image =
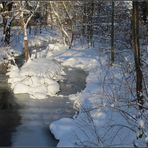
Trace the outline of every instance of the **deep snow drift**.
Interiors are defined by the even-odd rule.
[[[8,83],[11,83],[11,87],[14,93],[16,94],[23,93],[29,93],[31,98],[43,99],[48,97],[48,95],[52,96],[56,94],[60,89],[59,88],[59,84],[56,82],[63,77],[60,76],[65,73],[64,72],[60,64],[54,60],[43,58],[38,58],[40,59],[36,59],[30,60],[26,63],[19,69],[17,66],[18,65],[10,65],[8,71],[7,75],[9,76]]]
[[[15,94],[23,93],[27,93],[29,94],[31,98],[38,99],[43,99],[48,97],[48,95],[52,96],[57,94],[56,93],[60,90],[58,82],[57,81],[62,79],[62,75],[66,75],[64,74],[63,67],[55,60],[50,56],[54,54],[51,52],[55,52],[66,48],[66,46],[62,44],[60,44],[61,40],[61,34],[56,31],[46,28],[42,29],[42,33],[35,33],[36,28],[33,28],[31,33],[30,34],[28,29],[29,46],[31,54],[30,60],[25,63],[20,69],[15,63],[14,59],[15,53],[12,59],[14,64],[10,63],[9,62],[7,75],[9,76],[8,83],[10,83],[12,89]],[[12,44],[13,51],[17,51],[21,53],[23,52],[23,46],[22,48],[23,42],[23,34],[19,34],[15,39],[13,43]],[[16,28],[11,29],[15,34],[19,33]]]

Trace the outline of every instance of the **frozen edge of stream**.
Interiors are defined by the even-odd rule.
[[[73,81],[68,81],[68,84],[72,84],[74,82],[74,80]],[[65,96],[59,94],[59,97],[62,99]],[[72,71],[74,71],[73,68],[69,68],[70,69],[70,73],[72,73]],[[65,95],[68,101],[68,96],[70,96],[70,95]],[[72,89],[73,87],[71,87],[69,88],[69,85],[67,86],[69,89]],[[83,74],[85,74],[86,77],[86,73],[85,72]],[[82,80],[81,77],[78,78],[81,79],[82,82]],[[66,83],[67,81],[61,83]],[[60,93],[65,93],[64,91]],[[74,114],[73,115],[71,115],[71,119]],[[84,77],[83,81],[86,78]],[[10,101],[10,104],[13,103]],[[54,135],[50,132],[53,136],[54,137]],[[80,69],[78,69],[81,72],[81,70]],[[80,81],[77,81],[77,82],[80,82]],[[76,75],[74,74],[74,76]],[[69,77],[70,79],[71,77]],[[62,84],[63,86],[64,84]],[[7,88],[8,86],[6,86]],[[18,127],[17,129],[19,129]],[[86,82],[83,82],[86,83]],[[84,86],[85,89],[85,86]],[[69,90],[72,91],[72,90]],[[40,100],[37,100],[40,101]],[[20,126],[20,125],[17,125]],[[77,85],[75,84],[75,85]],[[83,71],[83,70],[82,70]],[[78,75],[79,76],[79,75]],[[82,89],[83,90],[83,89]],[[66,93],[67,93],[67,92]],[[58,96],[57,96],[58,97]],[[9,101],[9,100],[8,100]],[[42,101],[42,100],[41,100]],[[17,101],[16,101],[17,102]],[[16,104],[15,104],[16,105]],[[14,106],[13,106],[14,107]],[[16,107],[16,106],[15,106]],[[73,112],[74,113],[74,112]],[[68,116],[67,116],[68,117]],[[70,117],[70,116],[69,116]],[[21,129],[21,128],[20,128]],[[17,145],[16,146],[17,146]]]

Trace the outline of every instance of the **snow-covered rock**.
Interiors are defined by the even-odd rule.
[[[54,60],[52,60],[45,58],[40,58],[38,59],[30,60],[26,63],[19,69],[17,66],[11,65],[9,67],[7,75],[9,76],[8,83],[11,83],[11,87],[13,90],[15,94],[24,93],[28,93],[33,98],[41,99],[49,97],[47,96],[50,95],[55,95],[60,89],[59,85],[57,82],[58,80],[62,78],[62,76],[60,75],[64,74],[64,72],[60,64]]]

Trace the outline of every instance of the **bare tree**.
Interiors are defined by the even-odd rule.
[[[111,63],[114,63],[114,47],[115,49],[114,44],[114,0],[112,0],[112,14],[111,27]]]
[[[3,2],[2,3],[2,9],[3,7],[2,11],[3,25],[3,30],[4,42],[7,44],[11,43],[10,42],[10,36],[11,28],[11,24],[14,19],[15,15],[13,15],[11,11],[12,11],[13,2],[11,1],[7,2],[9,1],[5,1]]]
[[[20,22],[24,35],[24,47],[25,61],[27,62],[30,56],[30,54],[28,44],[28,39],[27,26],[29,22],[37,10],[39,6],[39,1],[34,2],[32,7],[32,10],[31,8],[28,10],[27,11],[26,4],[27,2],[30,3],[29,1],[17,1],[19,2],[15,2],[17,3],[18,11],[20,14]],[[26,16],[27,14],[27,18]]]
[[[50,2],[50,6],[52,11],[56,18],[58,26],[59,26],[60,30],[62,33],[64,37],[64,40],[65,44],[70,45],[70,37],[66,30],[65,30],[64,26],[62,22],[62,20],[58,12],[59,11],[55,11],[57,10],[55,9],[58,4],[58,2]],[[65,3],[61,3],[64,5],[61,5],[65,7]],[[59,10],[59,7],[58,8]]]
[[[139,108],[140,109],[144,108],[143,107],[144,102],[143,98],[143,94],[142,79],[143,79],[141,66],[141,55],[140,51],[139,36],[139,6],[138,2],[134,1],[133,4],[133,8],[132,21],[133,19],[132,23],[132,27],[133,39],[134,57],[135,61],[136,75],[136,88],[137,100]]]

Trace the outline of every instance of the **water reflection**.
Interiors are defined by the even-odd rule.
[[[77,92],[81,92],[84,88],[85,90],[86,84],[86,78],[88,74],[84,71],[82,69],[76,68],[65,67],[64,72],[65,70],[66,75],[64,77],[64,81],[59,81],[61,91],[58,93],[64,95],[76,94]]]
[[[0,146],[6,146],[23,147],[21,146],[29,147],[33,146],[34,147],[41,147],[45,146],[48,147],[55,147],[58,141],[54,137],[49,130],[49,124],[53,121],[57,120],[64,117],[72,117],[75,112],[73,109],[73,103],[69,101],[67,96],[63,97],[50,97],[46,99],[41,100],[35,99],[31,99],[27,94],[13,95],[8,86],[8,85],[0,75],[0,132]],[[75,69],[68,69],[65,71],[67,74],[64,81],[60,83],[61,87],[61,92],[58,94],[66,95],[76,93],[84,89],[85,87],[85,81],[87,74],[83,70]]]
[[[12,144],[12,140],[11,142],[12,137],[12,133],[16,131],[16,127],[19,125],[20,125],[21,118],[18,112],[18,109],[19,107],[15,101],[15,99],[13,95],[8,89],[4,88],[2,89],[0,89],[0,146],[11,146]]]
[[[24,94],[20,94],[22,95],[16,95],[17,100],[18,104],[22,107],[18,110],[21,116],[21,120],[22,124],[21,125],[17,127],[17,131],[13,134],[13,146],[16,147],[22,146],[29,147],[35,146],[44,147],[56,147],[57,143],[58,142],[50,132],[49,129],[49,124],[53,121],[57,120],[63,117],[72,117],[75,111],[72,108],[72,103],[69,104],[65,102],[69,102],[68,98],[54,97],[50,97],[46,99],[40,100],[36,99],[32,99],[28,96]]]

